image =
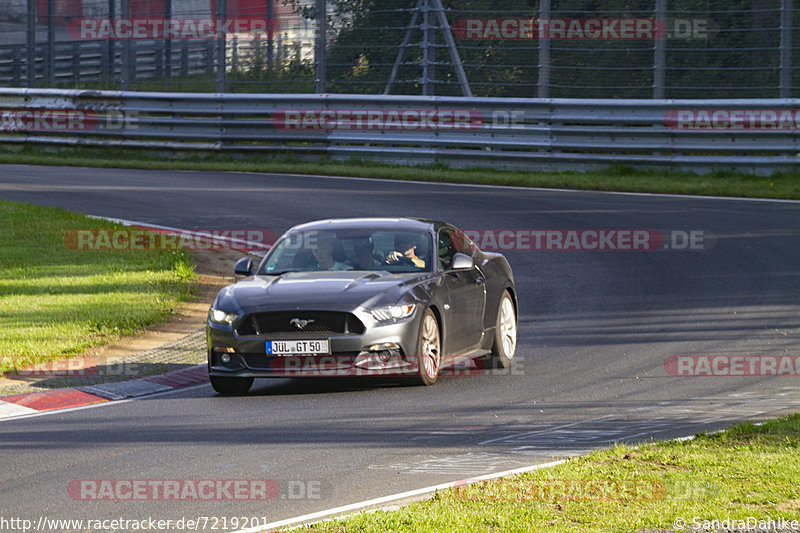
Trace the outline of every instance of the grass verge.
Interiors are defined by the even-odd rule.
[[[586,190],[638,192],[785,199],[800,199],[800,173],[785,173],[764,177],[728,172],[720,172],[707,175],[636,170],[626,167],[619,167],[603,171],[584,173],[576,172],[537,172],[503,171],[490,169],[474,170],[460,170],[439,166],[395,166],[363,161],[339,162],[304,162],[292,157],[262,157],[254,156],[238,158],[223,154],[177,154],[183,157],[176,159],[176,154],[111,148],[65,148],[55,151],[27,146],[19,150],[0,149],[0,163],[19,164],[32,164],[161,170],[237,171],[247,172],[336,175],[371,178],[496,185],[558,188]]]
[[[59,209],[0,201],[0,296],[0,373],[34,363],[42,363],[80,353],[90,347],[109,343],[124,335],[139,333],[147,326],[167,320],[178,302],[190,298],[191,282],[195,277],[189,254],[184,252],[145,251],[141,252],[123,251],[92,252],[71,250],[65,245],[65,235],[70,230],[113,228],[121,226]]]
[[[772,529],[761,527],[759,531],[790,530],[795,519],[794,531],[800,531],[800,491],[796,483],[800,476],[800,415],[792,415],[758,425],[748,423],[737,425],[722,433],[700,434],[694,440],[661,442],[634,447],[619,446],[570,460],[559,466],[491,481],[478,482],[438,493],[428,500],[413,503],[398,510],[364,513],[344,519],[321,523],[305,528],[315,532],[464,532],[499,531],[598,532],[713,531],[754,530],[771,519],[776,526]],[[782,529],[779,520],[789,522]]]

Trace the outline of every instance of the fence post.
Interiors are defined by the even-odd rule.
[[[267,25],[268,23],[267,32],[267,65],[270,70],[272,70],[274,66],[274,0],[267,0]]]
[[[780,88],[780,98],[791,98],[792,94],[792,30],[793,23],[792,2],[795,0],[782,0],[781,19],[781,50],[780,55],[781,59]]]
[[[99,64],[100,71],[99,78],[101,82],[107,83],[109,78],[109,63],[107,51],[106,47],[102,43],[99,46],[99,56],[100,66]]]
[[[665,99],[666,67],[666,34],[659,37],[655,29],[659,24],[666,24],[667,0],[656,0],[655,4],[654,38],[654,61],[653,94],[653,99]]]
[[[164,76],[168,81],[172,75],[172,40],[167,36],[165,30],[164,41]],[[172,17],[172,0],[164,0],[164,12],[165,24],[168,24]]]
[[[80,83],[80,74],[81,54],[81,50],[80,45],[77,41],[73,41],[71,46],[72,60],[72,68],[73,82],[76,84]]]
[[[47,50],[45,63],[46,81],[47,85],[52,87],[54,80],[55,47],[54,36],[55,31],[54,26],[54,0],[47,0]]]
[[[316,24],[315,47],[315,60],[316,72],[315,93],[326,93],[326,40],[327,18],[327,9],[326,0],[316,0]]]
[[[232,59],[231,66],[234,73],[238,72],[239,65],[238,56],[238,36],[234,34],[232,42]]]
[[[217,32],[216,36],[218,40],[217,45],[217,60],[216,65],[217,69],[216,76],[216,93],[225,93],[226,75],[226,36],[222,29],[222,25],[227,17],[227,4],[226,0],[218,0],[217,7]]]
[[[435,68],[435,29],[433,25],[432,9],[429,0],[425,0],[422,5],[423,19],[422,32],[423,30],[423,39],[422,43],[423,51],[422,65],[423,69],[423,88],[422,95],[429,96],[435,95],[435,79],[436,75]]]
[[[121,90],[126,91],[130,90],[132,66],[131,63],[131,40],[128,38],[122,40],[120,79],[120,84]],[[129,0],[120,0],[120,18],[127,20],[130,20],[130,9]]]
[[[106,63],[105,61],[106,68],[102,69],[102,71],[106,79],[105,81],[110,84],[114,75],[115,67],[114,65],[116,57],[115,46],[115,41],[113,35],[108,41],[105,53],[106,55]],[[116,18],[115,7],[115,0],[108,0],[108,17],[111,22]]]
[[[35,0],[27,0],[26,40],[27,48],[26,70],[27,78],[27,87],[31,88],[35,87],[36,81],[36,21]]]
[[[157,40],[153,42],[153,48],[154,66],[155,70],[154,75],[156,79],[164,78],[164,58],[165,44],[163,40]]]
[[[12,61],[12,85],[17,86],[22,84],[22,75],[21,71],[22,59],[22,51],[20,46],[13,46],[11,55]]]
[[[184,40],[179,41],[180,51],[180,75],[185,78],[189,75],[189,55],[188,42]],[[209,63],[213,62],[209,58]]]
[[[549,21],[551,14],[551,0],[541,0],[540,19],[538,22],[539,42],[538,88],[538,98],[549,98],[549,92],[551,67]]]

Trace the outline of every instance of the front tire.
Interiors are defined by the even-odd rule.
[[[513,301],[508,291],[505,291],[499,305],[491,360],[492,364],[495,368],[507,368],[511,366],[515,354],[517,337],[517,322],[516,313]]]
[[[419,372],[417,383],[426,386],[433,385],[437,380],[441,363],[441,338],[439,324],[433,312],[428,308],[423,316],[419,337],[417,353]]]
[[[253,378],[220,377],[215,376],[210,376],[210,382],[214,390],[221,395],[242,395],[247,393],[252,385],[253,382]]]

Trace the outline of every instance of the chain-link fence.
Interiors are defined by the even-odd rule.
[[[800,75],[800,4],[795,0],[219,0],[0,0],[0,86],[209,92],[394,94],[577,98],[769,98],[797,96]]]

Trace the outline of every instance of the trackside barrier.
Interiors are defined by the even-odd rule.
[[[162,93],[0,88],[0,145],[85,146],[125,147],[174,151],[211,151],[242,154],[291,154],[304,159],[361,159],[404,164],[443,164],[456,168],[495,168],[537,170],[589,170],[618,165],[694,171],[734,170],[766,174],[800,168],[800,99],[741,100],[617,100],[482,98],[358,95]]]

